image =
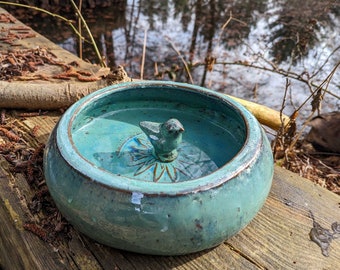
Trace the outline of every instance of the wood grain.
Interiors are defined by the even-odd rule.
[[[6,81],[0,81],[0,108],[56,109],[68,107],[82,97],[96,90],[107,86],[106,80],[101,80],[89,82],[81,82],[71,77],[69,81],[57,80],[38,80],[22,81],[18,80]],[[8,50],[17,50],[34,49],[38,47],[45,49],[57,56],[58,61],[67,64],[77,61],[78,65],[77,69],[100,75],[104,69],[101,69],[100,66],[92,64],[82,60],[75,55],[63,49],[16,19],[14,23],[10,23],[0,22],[0,27],[2,31],[6,30],[13,27],[24,27],[34,34],[34,37],[14,40],[13,44],[8,44],[0,41],[0,51],[7,53]],[[39,74],[48,75],[55,75],[63,71],[61,67],[48,65],[39,66],[38,71],[31,75]],[[6,10],[0,7],[0,14],[9,14]],[[103,73],[108,73],[108,70]]]
[[[316,244],[310,240],[309,233],[313,226],[313,222],[310,216],[310,211],[313,213],[317,222],[326,229],[330,229],[332,223],[336,221],[340,222],[340,197],[300,177],[281,168],[276,167],[273,185],[268,199],[265,205],[258,215],[247,228],[228,242],[256,261],[267,269],[338,269],[340,260],[340,239],[332,241],[330,249],[330,256],[326,257],[322,255],[321,250]]]
[[[310,211],[314,214],[316,221],[326,229],[330,229],[331,224],[336,221],[340,222],[340,197],[313,183],[281,168],[276,167],[272,188],[269,196],[264,206],[251,223],[241,232],[224,243],[213,249],[193,254],[182,256],[151,256],[132,253],[111,248],[97,243],[73,229],[70,233],[70,239],[65,239],[56,247],[43,241],[33,234],[22,229],[21,224],[32,217],[27,207],[27,203],[33,195],[23,176],[19,175],[14,176],[9,172],[7,162],[1,158],[0,163],[0,222],[0,269],[47,269],[166,269],[334,269],[338,268],[340,260],[340,239],[334,239],[331,244],[328,258],[322,255],[320,247],[309,239],[309,232],[313,226],[313,222],[310,216]],[[27,118],[21,123],[30,129],[36,125],[42,126],[36,137],[30,138],[29,143],[35,145],[46,142],[50,132],[58,119],[57,115]],[[14,257],[19,259],[13,263]]]

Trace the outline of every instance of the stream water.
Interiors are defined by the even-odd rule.
[[[292,0],[235,0],[151,0],[128,0],[126,1],[114,1],[107,7],[87,8],[84,0],[83,13],[102,54],[105,58],[109,66],[123,65],[131,78],[174,80],[192,83],[260,103],[280,111],[285,98],[284,112],[289,115],[310,96],[315,87],[324,81],[340,61],[340,1]],[[8,7],[11,13],[40,33],[66,49],[78,55],[78,39],[68,25],[36,11],[22,11],[18,8]],[[329,89],[324,93],[321,112],[340,111],[340,73],[338,69],[324,87]],[[91,45],[86,41],[83,45],[83,58],[98,64]],[[72,19],[76,19],[72,10],[66,5],[54,7],[55,12]],[[300,124],[306,119],[311,110],[311,98],[300,112]]]

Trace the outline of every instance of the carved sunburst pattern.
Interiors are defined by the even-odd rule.
[[[183,141],[177,149],[178,155],[174,161],[170,162],[162,162],[156,158],[153,151],[153,147],[144,133],[140,133],[131,137],[124,141],[120,147],[114,152],[98,152],[93,155],[95,164],[99,167],[115,174],[144,181],[162,182],[173,183],[182,181],[186,181],[198,178],[208,174],[219,168],[208,155],[197,147],[185,141]]]
[[[162,162],[157,159],[153,151],[153,147],[144,134],[139,134],[127,140],[118,151],[118,159],[125,161],[127,166],[134,168],[133,176],[139,179],[148,180],[156,182],[175,182],[189,180],[197,178],[207,174],[217,169],[216,164],[202,151],[198,148],[186,142],[182,142],[178,149],[178,158],[171,162]]]

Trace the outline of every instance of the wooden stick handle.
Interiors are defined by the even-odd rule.
[[[274,130],[278,131],[282,126],[282,120],[283,122],[285,127],[289,122],[290,118],[286,115],[282,114],[280,117],[280,112],[262,105],[242,99],[233,96],[227,95],[229,97],[234,100],[238,102],[250,111],[257,119],[260,123]]]

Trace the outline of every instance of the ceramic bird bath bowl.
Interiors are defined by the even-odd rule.
[[[141,253],[163,255],[174,255],[190,253],[214,247],[237,233],[248,224],[264,204],[270,190],[273,173],[273,160],[269,143],[259,123],[245,108],[222,94],[192,85],[158,81],[122,83],[99,90],[78,101],[66,111],[51,134],[44,154],[44,171],[50,192],[62,214],[80,231],[101,243],[117,248]]]

